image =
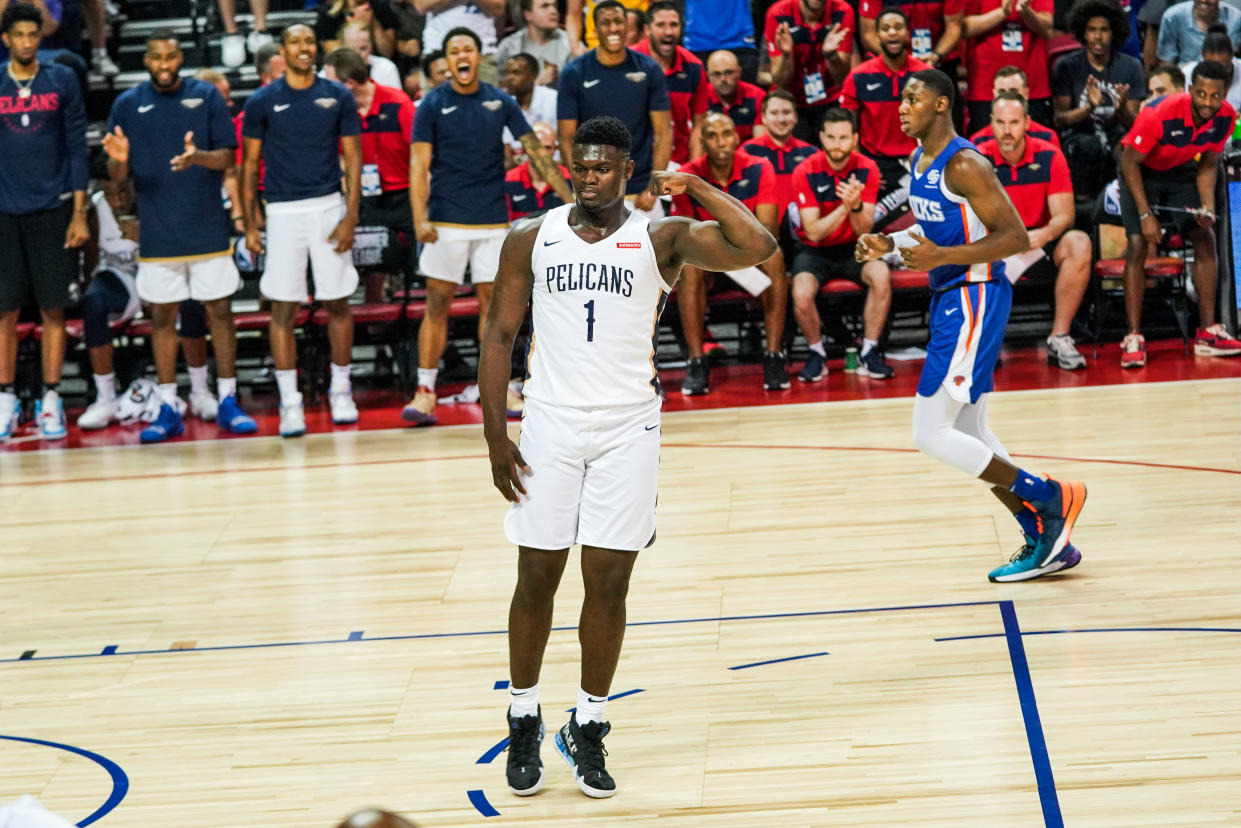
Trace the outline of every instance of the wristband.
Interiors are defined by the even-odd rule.
[[[863,204],[859,204],[859,206],[855,208],[851,208],[850,212],[853,213],[857,213],[861,212],[863,208]]]
[[[1144,220],[1152,215],[1151,211],[1149,209],[1142,213],[1138,217],[1140,222]]]

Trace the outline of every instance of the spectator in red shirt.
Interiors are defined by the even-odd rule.
[[[507,171],[505,188],[510,224],[522,219],[539,215],[564,203],[548,181],[542,177],[527,159],[517,166]],[[554,156],[558,148],[555,128],[544,122],[535,122],[530,127],[549,156]],[[562,165],[557,166],[566,182],[570,181],[569,171]]]
[[[1029,110],[1032,118],[1039,123],[1050,123],[1052,119],[1051,92],[1048,71],[1047,40],[1053,36],[1053,0],[966,0],[964,34],[967,41],[967,94],[970,130],[976,131],[986,126],[990,119],[991,94],[994,76],[1001,66],[1012,64],[1024,70],[1029,84]]]
[[[786,263],[792,262],[795,246],[789,219],[790,210],[796,211],[792,186],[793,172],[800,163],[816,153],[816,147],[793,136],[792,132],[797,121],[795,101],[791,93],[781,89],[774,89],[765,96],[762,103],[762,111],[765,133],[744,143],[741,149],[749,155],[766,159],[775,170],[777,202],[780,215],[778,240]]]
[[[725,113],[733,122],[742,143],[765,133],[762,118],[762,102],[766,93],[762,88],[741,79],[742,70],[739,62],[733,52],[722,48],[709,55],[706,65],[709,84],[708,101],[708,111]]]
[[[964,0],[860,0],[857,19],[860,44],[865,50],[874,54],[882,54],[879,33],[879,19],[886,9],[899,8],[906,17],[912,38],[911,51],[914,56],[933,67],[948,70],[942,64],[954,56],[961,41],[964,16]],[[955,72],[948,72],[950,77],[956,77]]]
[[[1002,67],[997,71],[993,85],[993,99],[998,98],[1001,92],[1014,91],[1029,102],[1029,89],[1024,71],[1018,67],[1010,65]],[[1030,118],[1026,134],[1053,144],[1056,148],[1061,148],[1060,136],[1054,130]],[[995,140],[990,120],[987,125],[970,136],[971,143],[980,146],[982,142]]]
[[[1157,247],[1164,233],[1156,212],[1163,212],[1165,220],[1174,220],[1194,247],[1194,283],[1198,297],[1200,324],[1195,340],[1195,354],[1210,356],[1233,356],[1241,354],[1241,343],[1216,320],[1215,190],[1218,156],[1232,134],[1237,114],[1225,99],[1228,83],[1228,67],[1212,61],[1202,61],[1194,68],[1189,92],[1169,95],[1142,109],[1122,144],[1120,192],[1121,212],[1127,238],[1124,280],[1126,309],[1130,331],[1122,341],[1121,366],[1138,368],[1146,363],[1145,340],[1141,333],[1141,312],[1145,285],[1144,264],[1148,249]],[[1190,214],[1166,209],[1192,209]]]
[[[691,137],[697,133],[707,108],[709,90],[705,68],[699,59],[680,44],[683,26],[679,7],[671,0],[658,0],[649,6],[646,19],[649,37],[632,48],[655,59],[664,70],[670,104],[673,129],[673,142],[670,160],[682,165],[699,154],[696,139]]]
[[[824,114],[839,99],[840,87],[851,67],[856,13],[846,0],[777,0],[766,11],[764,32],[774,84],[792,92],[796,99],[799,117],[795,132],[801,140],[817,141]]]
[[[867,286],[864,310],[864,335],[858,374],[884,380],[893,374],[877,347],[891,305],[890,268],[881,259],[863,264],[853,258],[857,237],[871,231],[879,188],[879,171],[874,161],[856,152],[857,136],[852,113],[834,106],[825,115],[820,138],[823,149],[800,164],[794,172],[793,183],[800,221],[796,231],[798,245],[792,266],[794,315],[812,352],[798,377],[801,382],[817,382],[827,376],[826,358],[816,300],[821,288],[831,279],[847,279]]]
[[[775,174],[769,162],[741,151],[739,138],[731,118],[721,113],[711,113],[704,120],[701,131],[706,155],[687,163],[681,171],[696,175],[745,204],[772,234],[776,235],[780,212],[776,195]],[[682,393],[686,395],[706,394],[709,390],[709,371],[703,348],[707,294],[714,275],[688,264],[683,269],[677,288],[677,299],[689,357]],[[787,276],[783,256],[778,250],[771,258],[756,267],[771,281],[761,294],[767,347],[763,360],[765,389],[773,391],[789,388],[786,360],[781,348],[788,290]],[[702,221],[712,220],[712,216],[687,193],[674,197],[672,214]]]
[[[1014,285],[1023,275],[1029,278],[1054,278],[1055,300],[1052,333],[1047,339],[1048,361],[1065,370],[1083,369],[1086,364],[1070,334],[1070,327],[1089,283],[1092,252],[1091,239],[1081,230],[1072,229],[1075,221],[1074,192],[1065,155],[1049,143],[1027,135],[1028,117],[1026,100],[1015,92],[1004,92],[997,96],[992,109],[992,122],[995,138],[979,147],[979,151],[994,164],[997,176],[1017,210],[1029,234],[1029,251],[1005,259],[1005,274]]]

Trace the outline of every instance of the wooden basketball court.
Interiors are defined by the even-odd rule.
[[[549,737],[576,699],[579,577],[566,572],[541,685],[549,736],[542,753],[549,777],[538,796],[519,800],[504,785],[506,615],[515,568],[478,426],[180,444],[0,454],[0,624],[0,802],[28,792],[78,825],[326,828],[361,806],[378,803],[427,825],[988,826],[1241,825],[1241,604],[1235,584],[1241,535],[1241,379],[996,393],[992,426],[1023,466],[1086,481],[1091,497],[1073,538],[1085,557],[1074,571],[1025,584],[991,585],[984,576],[1019,546],[1015,525],[981,485],[911,449],[909,398],[668,413],[664,421],[658,544],[639,556],[629,600],[630,627],[610,706],[609,764],[621,793],[596,802],[579,793]]]

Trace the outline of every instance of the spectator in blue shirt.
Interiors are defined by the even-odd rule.
[[[695,54],[705,65],[712,53],[718,50],[729,50],[735,55],[741,67],[741,79],[749,83],[756,82],[760,62],[756,42],[749,0],[686,0],[684,6],[685,17],[683,46]]]
[[[1156,54],[1159,61],[1170,63],[1181,64],[1200,58],[1207,28],[1218,21],[1226,26],[1234,51],[1241,46],[1241,12],[1235,7],[1219,0],[1188,0],[1169,7],[1164,13],[1159,24]]]

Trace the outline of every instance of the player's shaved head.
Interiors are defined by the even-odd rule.
[[[417,828],[413,823],[398,815],[390,812],[371,809],[355,813],[340,824],[337,828]]]

